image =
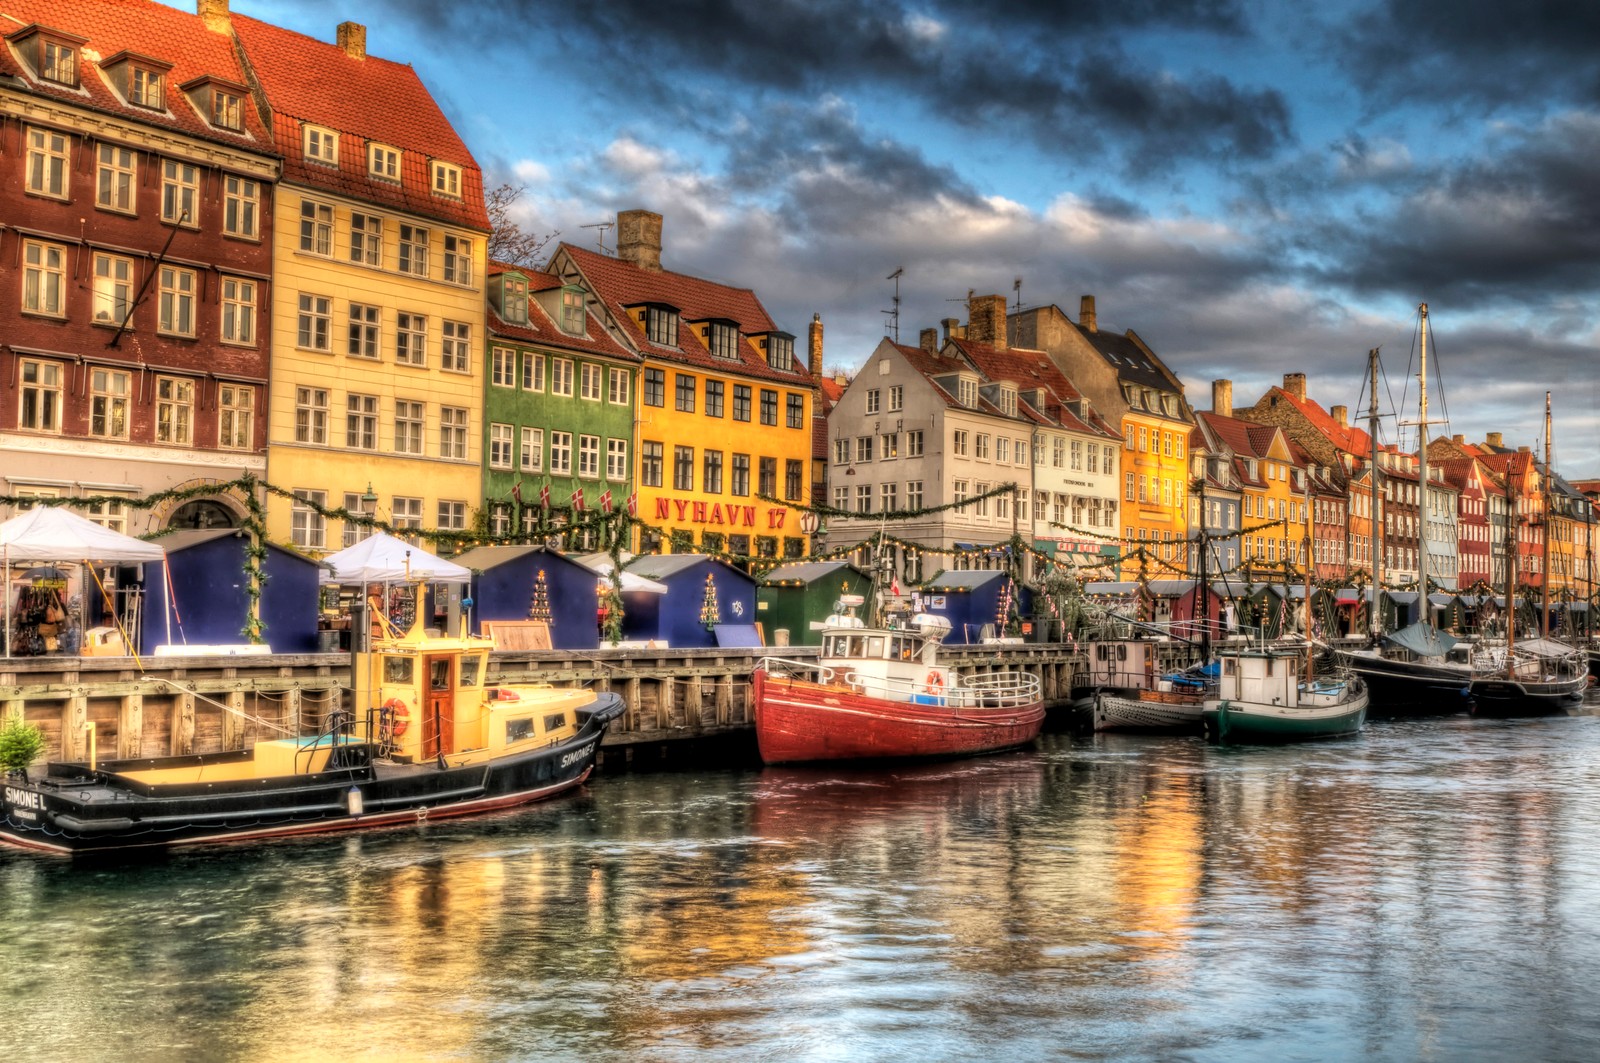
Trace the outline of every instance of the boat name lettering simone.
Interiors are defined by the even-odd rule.
[[[38,809],[42,809],[42,801],[39,794],[10,787],[6,787],[4,792],[6,802],[14,807]]]
[[[579,749],[571,752],[563,756],[560,762],[560,767],[565,768],[586,758],[594,749],[594,743],[590,743]]]

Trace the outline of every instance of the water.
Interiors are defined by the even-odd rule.
[[[1190,739],[1047,736],[1033,752],[886,771],[768,769],[603,777],[579,795],[497,817],[345,837],[189,852],[137,863],[80,866],[25,854],[0,854],[0,1045],[8,1058],[95,1060],[1228,1060],[1595,1060],[1600,1054],[1593,990],[1600,981],[1600,716],[1509,722],[1450,719],[1373,722],[1359,738],[1301,747],[1218,749]]]

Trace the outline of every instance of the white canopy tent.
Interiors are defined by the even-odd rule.
[[[667,593],[666,585],[629,571],[626,567],[633,555],[624,552],[622,556],[623,569],[620,582],[620,590],[625,593],[645,593],[663,595]],[[612,574],[613,566],[609,555],[604,553],[590,553],[573,558],[579,563],[593,571],[604,580],[609,581]]]
[[[38,505],[0,524],[0,562],[8,580],[13,565],[68,562],[87,566],[92,562],[128,564],[164,561],[165,551],[159,544],[140,540],[101,526],[61,507]],[[11,593],[8,585],[5,589],[4,656],[11,656]]]
[[[356,544],[322,559],[327,568],[320,577],[323,584],[354,584],[403,582],[409,579],[433,583],[468,583],[472,575],[469,569],[426,552],[411,544],[382,532],[377,532]]]

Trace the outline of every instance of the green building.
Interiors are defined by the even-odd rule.
[[[836,603],[846,594],[863,596],[864,604],[856,609],[856,615],[871,623],[876,599],[870,575],[845,562],[805,562],[783,565],[773,569],[757,587],[756,615],[768,645],[777,645],[777,631],[787,631],[789,645],[821,645],[821,632],[811,630],[810,622],[823,620],[835,611]]]

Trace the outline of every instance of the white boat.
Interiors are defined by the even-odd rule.
[[[1355,674],[1307,677],[1307,651],[1285,647],[1269,647],[1258,649],[1226,651],[1219,655],[1221,670],[1217,694],[1206,701],[1202,714],[1207,737],[1219,742],[1290,741],[1354,734],[1363,726],[1369,701],[1365,682]]]

